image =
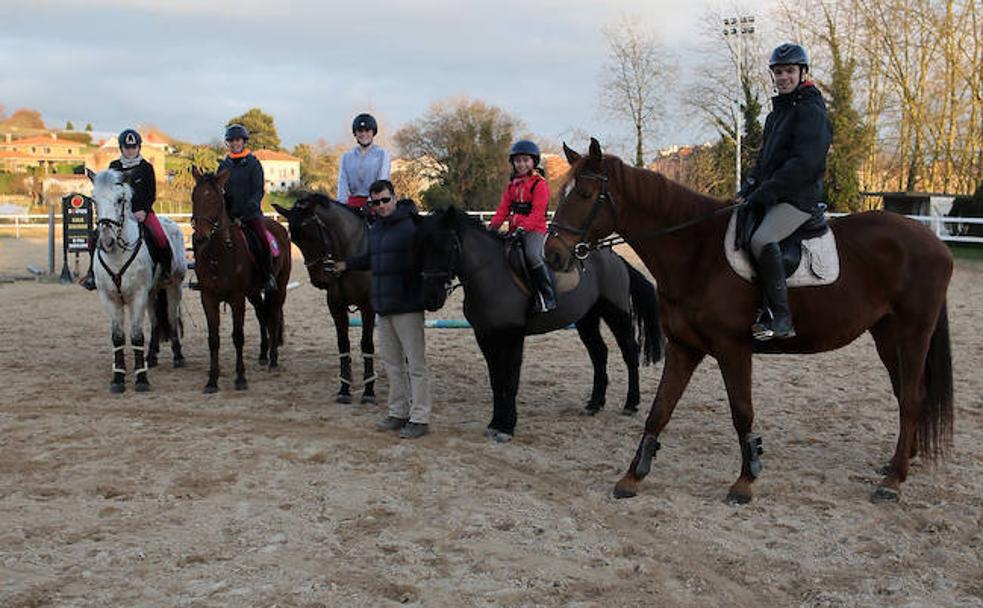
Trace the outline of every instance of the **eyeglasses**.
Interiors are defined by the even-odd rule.
[[[366,203],[367,206],[375,207],[380,205],[384,203],[388,203],[392,201],[392,197],[387,196],[382,198],[374,199],[369,199]]]

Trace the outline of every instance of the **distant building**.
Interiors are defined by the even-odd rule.
[[[285,192],[300,183],[300,159],[287,153],[269,150],[261,149],[253,152],[254,156],[260,161],[263,169],[265,181],[265,192]]]
[[[63,196],[70,193],[79,193],[91,196],[93,188],[92,183],[86,175],[79,175],[67,174],[59,175],[53,174],[45,177],[42,182],[42,195],[44,199],[50,201],[59,199]]]
[[[55,133],[44,136],[37,136],[21,139],[13,139],[9,132],[0,143],[0,163],[5,168],[12,171],[24,171],[30,167],[42,167],[48,170],[52,169],[57,165],[65,164],[84,165],[90,149],[85,143],[63,139],[58,139]]]

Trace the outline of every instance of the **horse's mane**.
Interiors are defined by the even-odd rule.
[[[431,234],[446,216],[453,214],[454,226],[456,230],[473,230],[488,237],[501,241],[502,239],[500,233],[490,230],[478,216],[474,216],[454,206],[451,206],[441,209],[432,210],[419,226],[418,230],[420,230],[424,239]]]
[[[298,200],[312,200],[319,205],[327,207],[337,207],[344,210],[352,215],[359,216],[359,213],[354,209],[343,203],[332,198],[331,197],[320,192],[308,192]]]
[[[603,166],[610,171],[620,171],[624,174],[632,174],[641,180],[650,184],[649,191],[653,186],[659,189],[673,191],[685,197],[719,206],[732,202],[699,192],[686,185],[675,180],[656,170],[630,165],[614,154],[602,153],[602,162]],[[578,169],[586,163],[589,157],[585,155],[564,174],[558,186],[559,192],[563,193],[568,186],[575,178]]]

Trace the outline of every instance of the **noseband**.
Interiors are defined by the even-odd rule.
[[[107,227],[113,230],[115,239],[121,249],[125,251],[129,250],[134,247],[125,239],[122,232],[125,221],[125,206],[127,202],[122,196],[117,202],[119,209],[117,219],[101,218],[97,221],[97,226],[102,226]]]
[[[604,205],[608,205],[612,215],[616,215],[613,199],[608,189],[608,177],[598,173],[582,173],[576,177],[599,181],[600,187],[587,217],[581,229],[554,221],[550,222],[547,233],[552,236],[559,236],[560,231],[569,233],[581,239],[570,248],[570,252],[577,260],[583,260],[587,258],[591,250],[597,248],[597,244],[593,245],[584,239],[592,224]]]

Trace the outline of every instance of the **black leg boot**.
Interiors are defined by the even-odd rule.
[[[95,237],[90,236],[88,243],[88,247],[90,258],[88,269],[86,274],[79,282],[82,287],[90,291],[95,290],[96,286],[94,278],[93,266],[96,248],[95,243]]]
[[[553,285],[548,270],[544,264],[539,265],[530,269],[530,274],[539,294],[540,302],[540,312],[549,312],[557,307]]]
[[[268,250],[263,258],[264,260],[262,270],[264,277],[263,291],[267,294],[271,294],[277,291],[277,287],[276,280],[273,274],[273,259],[271,251]]]
[[[762,331],[754,333],[754,338],[759,340],[782,339],[792,338],[796,335],[791,319],[784,269],[780,249],[777,243],[770,243],[764,247],[758,260],[761,285],[771,312],[771,321],[762,323]]]

